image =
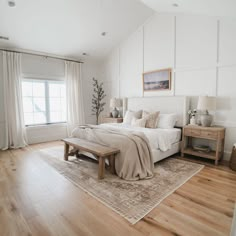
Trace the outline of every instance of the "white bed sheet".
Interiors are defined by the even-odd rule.
[[[149,143],[152,149],[158,149],[164,152],[170,149],[171,149],[172,145],[173,144],[180,141],[181,139],[181,129],[176,128],[168,129],[159,129],[161,128],[154,129],[138,127],[133,127],[133,126],[121,123],[104,123],[106,124],[101,124],[101,126],[110,127],[116,129],[124,129],[128,130],[135,131],[143,132],[149,141]]]

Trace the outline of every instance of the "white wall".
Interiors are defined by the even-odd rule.
[[[110,55],[102,62],[101,61],[100,67],[98,71],[98,78],[101,83],[102,81],[104,86],[103,86],[106,96],[104,100],[104,102],[106,102],[105,110],[102,115],[106,115],[110,112],[109,103],[111,97],[118,97],[119,95],[119,51],[118,49],[114,49]]]
[[[142,73],[163,68],[173,68],[172,85],[172,90],[153,93],[150,95],[155,96],[184,95],[192,97],[192,107],[196,109],[197,99],[198,95],[204,95],[217,96],[217,111],[215,115],[215,124],[226,126],[227,130],[226,135],[225,158],[229,158],[232,146],[236,141],[236,43],[236,24],[235,20],[223,18],[200,16],[164,14],[156,14],[125,40],[116,47],[104,61],[101,71],[101,78],[113,89],[109,92],[110,97],[124,97],[143,96],[142,87]]]
[[[65,74],[65,70],[64,61],[55,59],[47,58],[39,56],[34,56],[22,54],[22,76],[35,77],[35,78],[64,79]],[[67,137],[67,129],[65,124],[55,124],[53,125],[47,125],[31,127],[26,128],[28,140],[29,144],[49,141],[58,140]],[[96,77],[97,73],[97,63],[89,61],[82,64],[82,70],[83,86],[84,96],[85,118],[87,123],[94,123],[94,117],[91,117],[89,109],[91,98],[92,90],[90,89],[92,77]],[[3,140],[5,135],[4,131],[5,119],[3,109],[3,80],[2,74],[3,70],[2,65],[2,52],[0,52],[0,148],[3,147]]]

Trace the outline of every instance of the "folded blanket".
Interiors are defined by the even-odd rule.
[[[121,151],[115,158],[115,167],[117,175],[122,178],[126,180],[136,180],[145,179],[153,177],[153,171],[154,165],[153,163],[151,150],[148,141],[146,137],[142,132],[121,130],[113,129],[110,127],[104,127],[92,125],[87,126],[82,126],[77,128],[72,132],[72,136],[75,137],[91,141],[99,144],[117,148]]]

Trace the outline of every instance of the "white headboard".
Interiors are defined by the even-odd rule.
[[[126,101],[127,104],[123,104],[124,106],[124,110],[132,110],[136,111],[140,110],[153,111],[160,111],[160,113],[173,113],[177,114],[178,118],[178,120],[176,124],[177,127],[182,127],[188,123],[188,116],[187,112],[188,112],[190,105],[190,101],[189,97],[181,96],[170,96],[166,97],[162,96],[164,97],[145,97],[127,98]]]

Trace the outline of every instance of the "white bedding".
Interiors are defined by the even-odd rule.
[[[171,149],[172,144],[173,144],[180,141],[181,139],[181,130],[176,128],[168,129],[159,129],[161,128],[153,129],[137,127],[134,127],[130,125],[121,123],[120,124],[114,123],[107,123],[105,124],[101,124],[101,126],[112,127],[110,128],[117,129],[122,129],[139,131],[143,132],[149,141],[149,143],[152,149],[158,149],[164,152],[170,149]]]

